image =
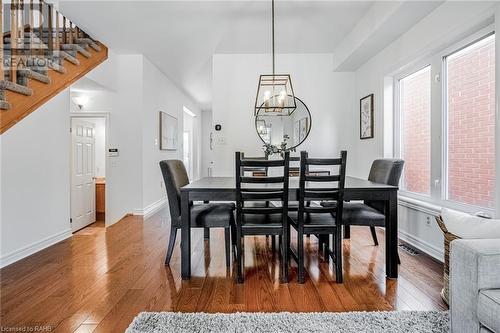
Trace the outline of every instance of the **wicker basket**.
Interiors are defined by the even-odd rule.
[[[451,241],[461,238],[449,232],[446,227],[443,221],[441,216],[437,216],[436,221],[439,226],[444,234],[444,267],[443,284],[443,288],[441,292],[441,296],[443,300],[446,304],[449,304],[449,265],[450,245]]]

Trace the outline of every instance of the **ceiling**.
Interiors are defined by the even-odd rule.
[[[269,53],[271,46],[271,26],[270,1],[125,1],[97,1],[59,0],[60,11],[95,38],[100,40],[117,54],[143,54],[149,59],[179,87],[197,102],[202,109],[211,109],[212,55],[216,53]],[[336,48],[370,10],[374,1],[316,1],[276,0],[276,53],[334,53]],[[414,14],[408,16],[415,23],[428,13],[427,9],[420,15]],[[401,34],[408,29],[408,20],[402,20]]]

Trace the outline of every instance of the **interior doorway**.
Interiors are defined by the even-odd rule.
[[[105,225],[106,187],[106,137],[107,121],[106,117],[71,116],[71,160],[70,164],[71,170],[71,226],[73,233],[95,222]]]
[[[187,108],[183,106],[183,161],[187,171],[190,180],[194,180],[194,171],[196,160],[195,161],[194,140],[194,118],[197,116]]]

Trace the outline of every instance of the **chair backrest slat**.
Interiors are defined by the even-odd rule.
[[[284,177],[269,177],[263,176],[265,177],[242,177],[242,183],[281,183],[284,181]]]
[[[241,196],[244,201],[262,201],[277,200],[281,201],[282,200],[284,195],[284,191],[282,190],[278,191],[266,192],[247,192],[243,189],[240,191],[242,191]]]
[[[307,158],[305,162],[307,166],[308,165],[331,165],[329,166],[341,165],[342,161],[342,158],[329,159],[317,158]]]
[[[248,159],[244,159],[240,161],[242,167],[283,167],[283,160],[262,160]]]
[[[311,176],[306,174],[305,179],[305,181],[316,182],[336,182],[340,180],[340,175],[336,175],[318,176]]]

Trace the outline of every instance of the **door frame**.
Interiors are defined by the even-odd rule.
[[[108,213],[108,203],[109,189],[111,186],[110,182],[108,182],[108,177],[111,170],[109,166],[107,153],[107,149],[109,146],[109,139],[110,117],[110,112],[86,112],[70,112],[70,120],[69,124],[71,130],[72,124],[72,119],[75,118],[85,119],[86,118],[104,118],[105,122],[105,170],[106,180],[105,203],[105,212]],[[72,165],[72,147],[70,144],[70,154],[69,167],[71,171]],[[105,221],[105,227],[108,227],[107,214],[105,214],[104,223]],[[72,184],[71,175],[72,175],[70,171],[70,184]],[[70,198],[71,198],[71,185],[69,190]],[[70,212],[71,210],[71,200],[70,201]],[[69,134],[71,141],[71,131]]]

